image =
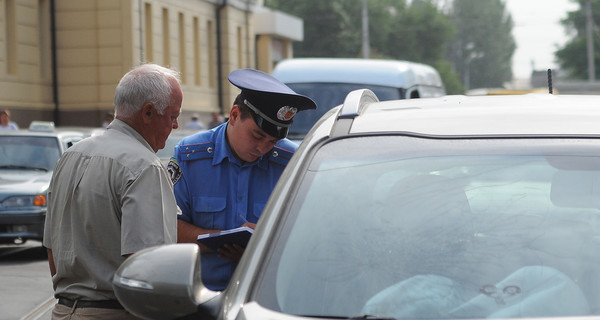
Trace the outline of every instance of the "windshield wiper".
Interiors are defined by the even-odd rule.
[[[0,165],[0,169],[5,169],[24,170],[36,170],[41,171],[48,172],[48,170],[47,168],[39,167],[26,166],[18,165],[2,165],[1,167]]]

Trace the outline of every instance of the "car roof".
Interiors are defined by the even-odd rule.
[[[366,103],[353,118],[348,134],[383,133],[404,133],[424,136],[441,137],[542,136],[591,136],[600,137],[600,96],[586,96],[539,94],[528,94],[524,95],[490,96],[448,96],[437,98],[414,99]],[[351,108],[353,103],[350,98],[351,93],[346,99],[343,108]],[[342,109],[338,115],[337,123],[344,117]]]
[[[439,87],[443,86],[440,76],[435,69],[427,65],[413,62],[397,60],[373,59],[331,58],[297,58],[280,61],[273,71],[273,76],[286,84],[295,83],[345,83],[377,85],[401,88],[408,88],[417,85],[423,85]]]

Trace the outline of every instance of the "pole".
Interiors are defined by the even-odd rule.
[[[363,58],[368,59],[370,58],[370,47],[369,30],[368,13],[367,0],[363,0],[362,17],[362,44]]]
[[[587,44],[588,71],[588,78],[589,82],[595,82],[595,69],[594,52],[593,29],[593,20],[592,15],[591,0],[587,0],[586,5],[586,22]]]

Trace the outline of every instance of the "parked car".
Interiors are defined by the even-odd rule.
[[[354,90],[366,88],[372,90],[380,100],[409,99],[415,98],[436,97],[445,95],[445,88],[438,72],[433,67],[424,64],[407,61],[376,59],[321,58],[297,58],[284,60],[278,63],[273,71],[273,76],[283,82],[296,92],[312,98],[318,106],[316,110],[310,110],[300,113],[294,117],[294,121],[289,131],[289,138],[300,143],[302,139],[319,118],[332,108],[341,104],[348,93]]]
[[[211,292],[201,284],[201,255],[196,244],[175,244],[146,249],[127,259],[115,274],[113,281],[118,300],[133,314],[149,319],[316,319],[428,319],[543,318],[562,319],[580,317],[600,318],[600,117],[600,96],[557,96],[546,94],[507,96],[449,96],[438,98],[379,102],[370,90],[351,91],[342,106],[332,109],[313,127],[288,165],[271,196],[228,287],[222,292]]]
[[[0,130],[0,243],[12,243],[21,244],[30,239],[35,240],[41,240],[43,236],[43,230],[46,211],[46,196],[53,170],[61,154],[72,145],[84,138],[85,134],[75,131],[57,131],[52,122],[42,122],[36,121],[31,124],[29,130]]]

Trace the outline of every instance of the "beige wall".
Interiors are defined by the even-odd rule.
[[[209,0],[55,0],[58,110],[54,108],[50,15],[50,0],[0,0],[0,108],[10,108],[13,121],[26,128],[32,120],[54,120],[64,126],[99,126],[105,113],[112,111],[114,89],[120,77],[132,67],[142,62],[151,62],[175,68],[182,73],[184,94],[183,114],[179,124],[184,125],[191,113],[198,113],[206,124],[210,120],[210,112],[223,110],[226,117],[239,90],[228,82],[227,74],[237,68],[258,68],[270,73],[272,65],[263,56],[272,57],[270,53],[260,51],[272,49],[272,45],[255,45],[256,36],[253,29],[253,13],[244,1],[232,0],[221,12],[221,39],[222,77],[218,80],[217,20],[216,9],[219,1]],[[221,107],[218,98],[219,80],[223,91]],[[291,41],[286,41],[286,46],[291,47]],[[60,117],[55,119],[55,110]],[[268,37],[270,43],[273,37]]]
[[[22,109],[26,111],[45,110],[53,110],[49,50],[49,32],[47,32],[49,24],[49,6],[47,1],[30,0],[26,1],[14,0],[0,0],[0,106],[12,109]],[[41,24],[46,28],[37,28]],[[44,44],[44,48],[40,47],[40,42]],[[17,112],[13,112],[14,117]]]

